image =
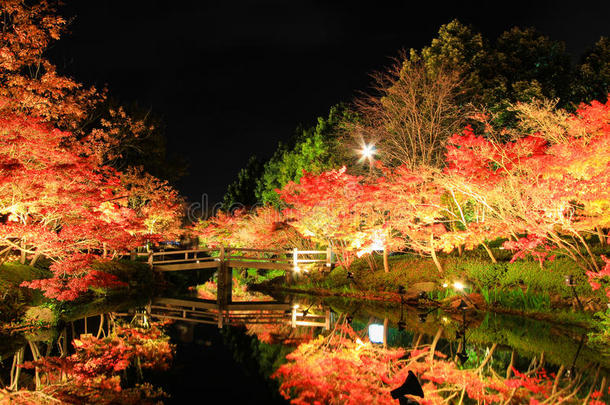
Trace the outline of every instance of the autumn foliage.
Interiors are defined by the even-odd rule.
[[[504,378],[495,373],[487,374],[478,369],[463,368],[439,351],[431,355],[429,346],[417,347],[406,350],[402,348],[387,348],[373,344],[362,338],[347,324],[340,324],[327,336],[321,336],[309,342],[301,344],[296,350],[287,356],[288,362],[280,367],[272,376],[280,380],[280,393],[293,404],[394,404],[398,401],[390,396],[390,391],[402,385],[410,370],[417,376],[424,392],[424,398],[413,398],[423,405],[444,404],[453,400],[465,403],[469,399],[474,402],[487,404],[524,403],[537,404],[545,400],[558,402],[567,401],[578,392],[556,386],[555,375],[549,375],[541,368],[535,368],[527,372],[520,372],[513,367],[511,377]],[[595,397],[599,397],[599,391],[595,391]],[[603,402],[594,400],[597,405]]]
[[[44,357],[34,361],[27,362],[22,366],[27,369],[35,369],[40,376],[41,388],[34,392],[20,391],[10,394],[14,403],[20,403],[19,399],[24,399],[22,403],[34,403],[40,393],[44,394],[43,399],[51,398],[62,403],[92,403],[105,404],[118,403],[127,404],[154,403],[164,395],[162,391],[153,387],[147,383],[127,388],[121,377],[127,369],[136,366],[142,369],[151,369],[168,370],[173,357],[173,347],[169,343],[169,339],[163,332],[158,323],[146,329],[137,327],[117,325],[113,333],[106,338],[97,338],[90,335],[85,335],[73,340],[75,353],[66,357]],[[29,392],[33,397],[32,402],[27,401]]]
[[[517,128],[495,128],[488,114],[478,114],[476,127],[468,126],[448,139],[443,167],[385,167],[379,164],[367,177],[349,174],[345,168],[314,174],[305,173],[299,182],[290,182],[277,192],[285,205],[281,215],[284,223],[296,231],[302,240],[310,241],[318,247],[331,246],[339,264],[347,268],[356,257],[383,250],[411,252],[432,257],[441,273],[443,269],[437,253],[484,247],[493,262],[497,261],[487,243],[499,238],[504,240],[504,248],[514,252],[513,260],[530,257],[542,264],[560,254],[572,258],[593,283],[607,276],[599,258],[591,249],[591,243],[607,244],[610,220],[610,103],[582,104],[575,113],[569,114],[540,103],[516,104],[519,119]],[[261,227],[248,227],[260,218],[254,213],[241,213],[241,222],[236,226],[236,217],[222,214],[202,226],[201,234],[226,235],[222,243],[231,244],[231,238],[251,229],[261,239],[274,234]]]
[[[45,56],[46,49],[64,32],[66,22],[47,1],[29,2],[2,0],[0,9],[2,32],[0,36],[0,262],[11,253],[17,252],[21,257],[21,262],[34,264],[42,257],[52,260],[53,279],[38,281],[25,285],[43,290],[48,297],[59,299],[74,299],[90,287],[120,285],[110,275],[91,271],[91,263],[99,258],[115,258],[136,247],[157,242],[161,239],[176,238],[180,231],[181,203],[177,193],[169,184],[146,173],[140,168],[119,166],[126,143],[137,144],[141,135],[150,129],[143,121],[132,118],[121,108],[107,112],[108,119],[95,119],[106,96],[105,92],[83,86],[71,78],[60,76],[51,62]]]

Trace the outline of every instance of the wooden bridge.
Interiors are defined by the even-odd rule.
[[[137,253],[131,253],[132,260],[137,256],[147,256],[147,262],[153,269],[161,271],[177,271],[203,269],[219,269],[223,266],[234,268],[276,269],[296,272],[305,271],[309,268],[318,266],[331,267],[333,255],[331,249],[323,250],[300,250],[296,248],[292,250],[272,250],[241,248],[222,247],[218,248],[177,250]]]
[[[155,252],[131,253],[131,259],[135,260],[138,256],[146,256],[149,266],[155,270],[166,272],[205,269],[212,269],[218,272],[217,280],[218,292],[218,304],[224,307],[232,303],[232,268],[251,268],[267,270],[285,270],[287,282],[295,278],[299,273],[308,271],[313,268],[333,268],[333,254],[331,249],[323,250],[300,250],[296,248],[292,250],[272,250],[241,248],[226,248],[222,246],[218,248],[159,251]]]

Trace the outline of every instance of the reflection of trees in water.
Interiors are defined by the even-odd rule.
[[[259,324],[246,324],[247,335],[256,336],[258,340],[265,343],[274,344],[294,345],[312,340],[315,331],[311,328],[301,327],[293,327],[288,323],[261,323]]]
[[[484,356],[485,348],[497,343],[498,347],[494,356],[494,362],[504,359],[507,367],[510,358],[511,350],[515,349],[519,355],[517,359],[519,367],[527,367],[527,362],[544,351],[546,362],[556,370],[562,364],[568,365],[572,363],[583,332],[591,332],[581,328],[549,323],[517,316],[472,311],[467,313],[468,333],[468,349],[475,358]],[[455,347],[461,339],[456,337],[456,333],[461,329],[462,313],[452,314],[439,311],[430,313],[424,322],[420,322],[419,314],[415,308],[405,305],[402,311],[398,305],[385,305],[378,303],[325,298],[324,302],[336,312],[350,314],[356,320],[355,329],[363,327],[359,319],[366,319],[372,316],[379,319],[388,318],[390,324],[389,341],[391,345],[405,345],[410,343],[412,333],[420,333],[432,339],[439,325],[443,325],[445,329],[442,348],[447,347],[447,355],[451,354],[449,350],[449,342]],[[599,362],[606,374],[610,371],[610,356],[605,356],[594,346],[590,346],[590,340],[586,340],[576,361],[576,368],[583,369]],[[405,331],[398,333],[398,324]]]
[[[249,291],[247,285],[243,283],[240,283],[238,279],[234,278],[232,285],[232,299],[236,301],[271,301],[275,300],[271,297],[261,293],[253,291]],[[218,292],[218,284],[214,281],[208,281],[203,284],[197,286],[193,288],[196,292],[198,298],[210,300],[216,300]]]
[[[87,329],[86,320],[84,331],[76,338],[76,329],[73,322],[62,330],[56,339],[38,339],[36,335],[30,336],[27,345],[14,352],[9,374],[10,381],[0,391],[0,403],[34,404],[43,403],[94,403],[98,404],[111,403],[131,404],[154,403],[165,394],[162,391],[142,381],[142,369],[167,369],[173,356],[173,348],[159,323],[149,323],[140,316],[136,316],[131,324],[118,320],[111,314],[100,314],[97,328]]]
[[[464,347],[460,348],[452,355],[447,355],[446,350],[439,350],[447,341],[440,338],[448,333],[444,326],[439,326],[430,343],[427,335],[414,333],[410,347],[393,349],[371,343],[357,333],[345,322],[339,322],[330,334],[300,345],[294,352],[287,356],[288,362],[280,367],[274,375],[281,383],[280,390],[286,399],[290,398],[299,403],[312,403],[316,401],[329,404],[360,403],[392,404],[397,402],[390,395],[391,390],[402,385],[410,371],[414,371],[423,387],[426,404],[456,403],[460,404],[472,401],[501,404],[520,403],[579,403],[600,404],[597,399],[606,388],[606,378],[601,376],[601,366],[592,366],[589,370],[579,371],[573,368],[574,361],[560,367],[556,373],[547,373],[544,351],[524,365],[513,349],[508,358],[503,354],[499,356],[499,344],[493,344],[481,355],[468,350],[469,358],[462,362],[457,355]],[[577,354],[577,347],[573,348],[572,354]],[[465,345],[464,340],[460,339],[460,345]]]

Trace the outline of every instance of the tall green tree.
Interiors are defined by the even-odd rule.
[[[263,172],[257,183],[256,190],[256,197],[259,202],[265,204],[269,203],[279,207],[280,201],[275,189],[280,189],[290,181],[298,182],[304,171],[316,174],[345,164],[345,160],[338,145],[339,141],[338,134],[341,130],[343,123],[355,120],[355,115],[342,105],[337,105],[330,109],[328,117],[319,117],[316,126],[308,129],[299,129],[292,148],[281,144],[272,157],[264,166]]]
[[[458,72],[461,76],[462,80],[460,101],[469,102],[481,95],[487,85],[486,80],[489,56],[489,45],[485,38],[471,27],[463,24],[457,20],[452,21],[440,27],[437,37],[432,40],[430,45],[421,49],[421,51],[411,50],[409,64],[416,60],[423,60],[428,70],[436,75],[439,70],[451,69]]]
[[[255,193],[259,177],[263,174],[263,166],[259,159],[255,156],[251,156],[245,167],[240,170],[236,180],[228,186],[227,191],[224,196],[222,206],[225,211],[238,207],[253,207],[257,202],[256,193]]]
[[[610,39],[606,37],[601,37],[591,50],[586,53],[578,67],[578,85],[576,89],[576,95],[579,101],[589,102],[593,100],[604,102],[607,98],[610,91]]]
[[[438,36],[432,40],[430,45],[419,51],[411,50],[410,61],[420,57],[431,72],[448,67],[461,73],[462,82],[457,101],[463,103],[471,103],[478,107],[484,107],[490,111],[498,114],[499,125],[510,126],[514,123],[514,116],[509,109],[510,103],[531,101],[536,98],[557,99],[559,107],[570,108],[582,101],[598,98],[604,87],[604,79],[598,80],[596,75],[608,68],[603,64],[607,59],[608,46],[602,40],[590,54],[589,63],[583,63],[581,77],[587,77],[588,84],[583,86],[579,94],[575,94],[574,89],[579,84],[578,76],[563,42],[551,39],[532,28],[523,29],[515,27],[503,33],[493,42],[485,38],[471,27],[454,20],[439,29]]]

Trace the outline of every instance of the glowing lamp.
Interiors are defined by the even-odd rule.
[[[363,158],[370,159],[372,159],[376,152],[376,148],[371,144],[365,144],[361,150],[360,149],[360,154],[361,154]]]
[[[384,339],[384,326],[381,324],[371,324],[368,329],[369,339],[372,343],[383,343]]]

